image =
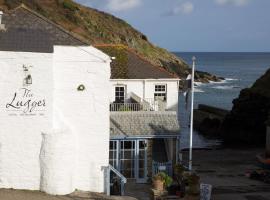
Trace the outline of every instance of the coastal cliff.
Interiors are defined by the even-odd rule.
[[[221,128],[221,135],[224,139],[225,143],[232,144],[230,143],[235,143],[242,144],[240,143],[251,144],[264,144],[266,137],[266,122],[267,122],[270,110],[270,68],[262,77],[257,80],[251,88],[248,88],[241,91],[239,97],[233,101],[233,107],[230,113],[226,116]]]
[[[0,10],[6,12],[15,8],[22,4],[22,3],[39,14],[51,20],[55,23],[75,34],[87,43],[92,45],[111,44],[121,44],[133,49],[153,64],[162,67],[172,73],[176,74],[181,78],[186,78],[190,71],[190,69],[186,62],[164,49],[154,45],[149,41],[146,35],[135,29],[126,22],[107,13],[88,7],[83,6],[71,0],[48,0],[44,1],[38,0],[0,0]],[[205,72],[196,72],[196,80],[202,82],[219,81],[222,80],[218,77]]]

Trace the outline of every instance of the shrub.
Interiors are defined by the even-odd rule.
[[[167,187],[171,186],[171,185],[173,181],[173,179],[168,175],[164,172],[160,172],[153,177],[153,181],[158,180],[160,180],[164,182],[164,186]]]
[[[77,11],[78,10],[79,10],[77,6],[72,2],[68,0],[64,0],[62,4],[64,8],[69,10],[73,12]]]

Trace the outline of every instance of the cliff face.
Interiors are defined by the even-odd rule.
[[[71,0],[4,0],[0,0],[0,9],[5,11],[16,8],[18,6],[22,3],[49,19],[70,31],[77,34],[87,42],[93,45],[104,44],[120,44],[125,45],[135,50],[147,59],[154,64],[162,67],[169,71],[169,72],[177,74],[180,78],[185,78],[189,72],[189,67],[185,62],[166,50],[152,44],[144,34],[136,30],[126,22],[109,14],[87,7],[81,5],[76,3]],[[220,79],[216,77],[203,72],[195,74],[198,81],[207,82],[210,80],[215,81]]]
[[[262,77],[258,79],[252,87],[247,89],[242,90],[238,98],[233,101],[233,108],[229,115],[225,119],[222,126],[222,135],[226,143],[242,143],[257,144],[265,142],[266,132],[266,122],[267,122],[270,110],[270,68]]]

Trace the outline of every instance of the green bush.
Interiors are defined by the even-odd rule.
[[[64,8],[69,10],[73,12],[77,11],[78,9],[78,7],[72,2],[68,0],[64,0],[62,4]]]
[[[160,172],[154,176],[153,179],[154,180],[160,180],[164,182],[164,186],[166,187],[170,187],[173,181],[173,180],[169,175],[164,172]]]

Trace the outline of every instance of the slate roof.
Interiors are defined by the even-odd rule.
[[[7,31],[0,31],[0,51],[13,51],[32,52],[36,52],[53,53],[53,45],[71,45],[73,46],[86,45],[86,43],[73,34],[62,28],[61,27],[35,12],[23,5],[13,10],[3,14],[3,25],[4,23]]]
[[[167,79],[178,78],[178,76],[169,72],[161,67],[154,65],[148,61],[142,56],[137,53],[133,50],[128,47],[121,45],[110,45],[104,44],[106,45],[95,45],[95,47],[101,50],[112,57],[115,57],[111,64],[111,79]]]
[[[168,111],[164,112],[110,112],[110,134],[111,138],[132,137],[162,137],[166,136],[166,137],[170,136],[174,137],[179,136],[180,132],[180,128],[176,112],[172,111]]]

